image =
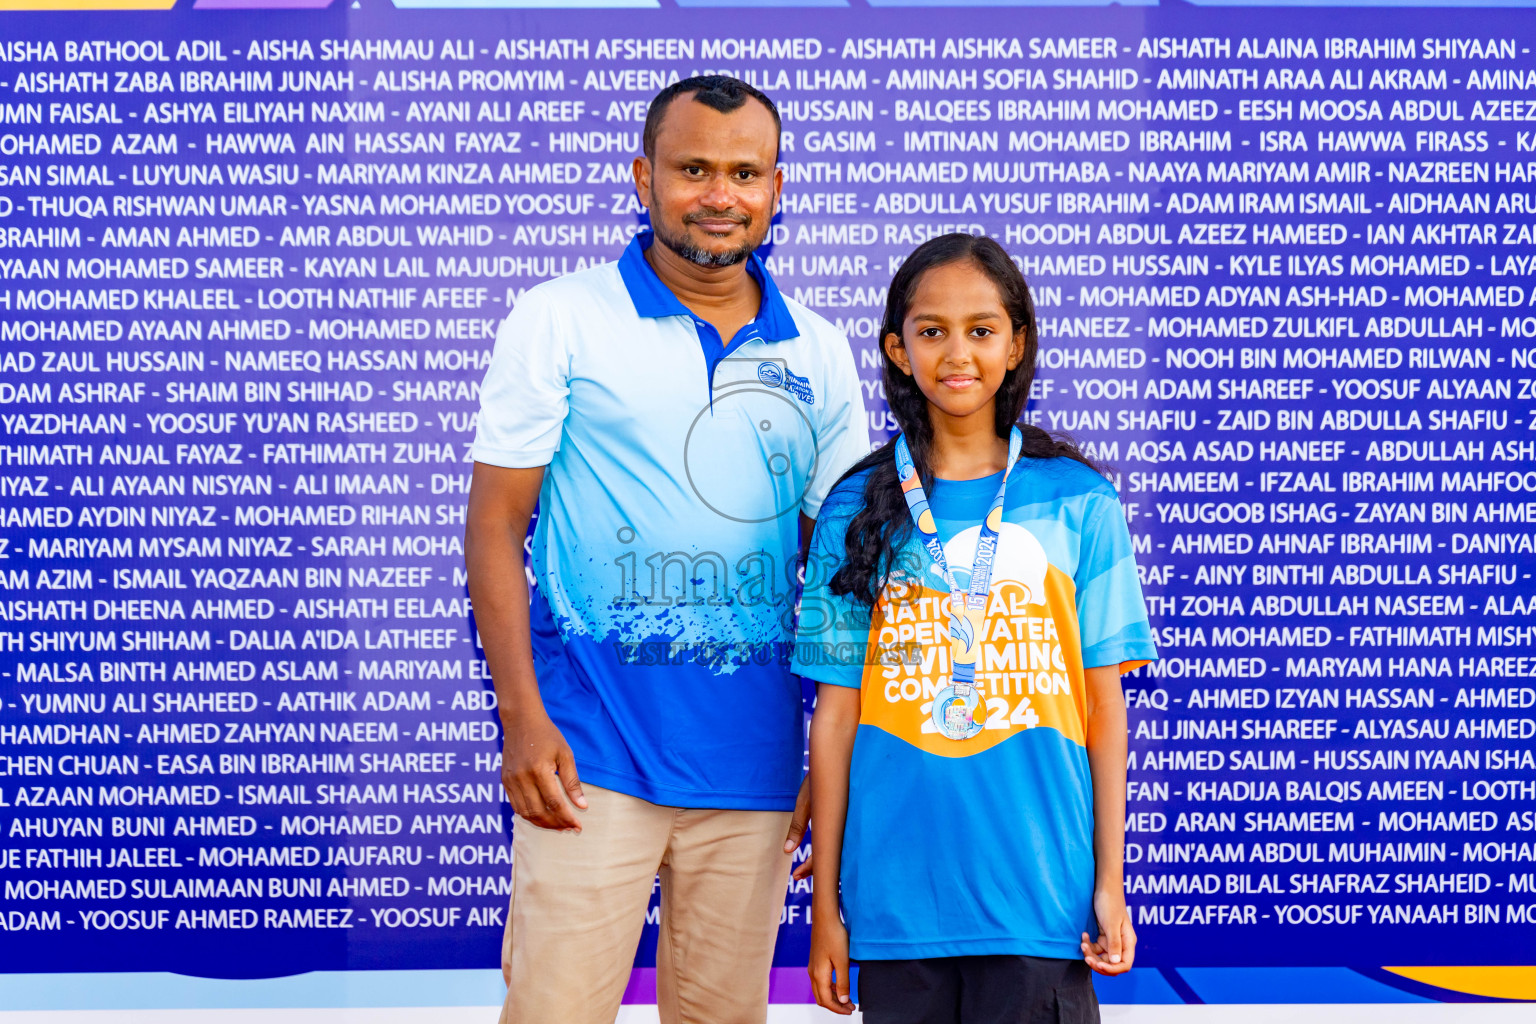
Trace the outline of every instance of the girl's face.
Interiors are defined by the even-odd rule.
[[[933,411],[955,419],[983,415],[991,422],[995,397],[1007,372],[1018,366],[1025,348],[1025,332],[1015,333],[997,287],[976,263],[968,259],[930,268],[917,279],[902,327],[902,335],[888,334],[883,341],[885,351],[903,372],[912,377]]]

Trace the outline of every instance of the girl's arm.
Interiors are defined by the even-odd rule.
[[[1117,665],[1086,668],[1087,749],[1093,788],[1094,846],[1096,872],[1093,905],[1100,932],[1096,943],[1085,931],[1080,944],[1087,964],[1100,975],[1116,975],[1128,971],[1133,963],[1136,938],[1124,896],[1123,866],[1128,734],[1127,714]]]
[[[817,1004],[834,1012],[851,1015],[853,1008],[849,995],[849,949],[847,932],[840,915],[839,894],[840,868],[848,800],[850,762],[860,715],[860,689],[820,682],[810,732],[811,819],[813,823],[815,852],[813,871],[812,929],[809,971]]]

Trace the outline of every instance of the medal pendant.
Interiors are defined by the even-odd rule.
[[[932,707],[931,718],[938,732],[950,740],[961,741],[974,737],[984,728],[983,723],[976,719],[975,713],[980,703],[976,688],[968,685],[963,693],[951,685],[943,688],[935,696]]]

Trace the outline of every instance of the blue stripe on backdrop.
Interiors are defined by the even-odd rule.
[[[1176,973],[1207,1003],[1245,1004],[1280,1003],[1304,1004],[1309,1003],[1422,1003],[1436,1000],[1403,991],[1344,967],[1288,967],[1268,968],[1245,967],[1241,968],[1179,968]]]
[[[1166,975],[1170,972],[1153,968],[1136,968],[1127,974],[1117,978],[1105,978],[1097,975],[1093,978],[1096,995],[1100,1003],[1113,1005],[1124,1004],[1151,1004],[1162,1005],[1198,1002],[1198,999],[1190,999],[1175,986]]]
[[[1273,8],[1296,7],[1348,7],[1393,8],[1438,7],[1449,8],[1484,7],[1525,7],[1536,6],[1529,0],[1182,0],[1196,6],[1237,7],[1266,7]]]
[[[393,6],[402,9],[560,9],[659,8],[663,5],[656,0],[392,0]]]
[[[505,990],[498,970],[314,972],[282,978],[243,980],[202,979],[167,973],[71,974],[0,974],[0,1003],[7,1011],[371,1007],[408,1006],[490,1006],[500,1004]],[[1295,1004],[1353,1004],[1422,1003],[1438,1001],[1343,967],[1244,968],[1138,969],[1119,979],[1094,978],[1098,1001],[1108,1005],[1147,1004],[1151,1005],[1288,1003]]]
[[[985,7],[998,6],[1021,7],[1090,6],[1114,6],[1127,7],[1156,6],[1159,0],[1035,0],[1029,3],[1022,3],[1017,0],[867,0],[871,7]]]
[[[0,1007],[7,1011],[56,1010],[99,1010],[465,1006],[497,1006],[504,1000],[505,988],[499,969],[467,969],[463,970],[379,971],[321,971],[279,978],[232,980],[197,978],[168,973],[59,974],[0,974]]]
[[[677,6],[687,8],[744,7],[837,7],[841,8],[850,6],[849,0],[675,0]]]

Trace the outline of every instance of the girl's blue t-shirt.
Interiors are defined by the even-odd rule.
[[[1022,459],[1009,478],[976,676],[987,727],[970,741],[951,741],[940,734],[928,719],[934,694],[949,682],[948,587],[914,532],[894,559],[891,579],[873,611],[828,590],[829,580],[845,560],[844,536],[849,520],[862,506],[866,472],[843,480],[827,498],[814,531],[792,671],[819,682],[861,688],[861,713],[852,759],[841,874],[843,907],[855,959],[906,959],[991,954],[1077,958],[1081,931],[1096,933],[1091,906],[1094,879],[1092,785],[1086,751],[1085,667],[1116,665],[1124,672],[1157,657],[1146,615],[1130,538],[1115,491],[1101,476],[1071,459]],[[997,474],[973,481],[936,480],[928,495],[947,560],[964,588],[983,519],[1002,479]]]

